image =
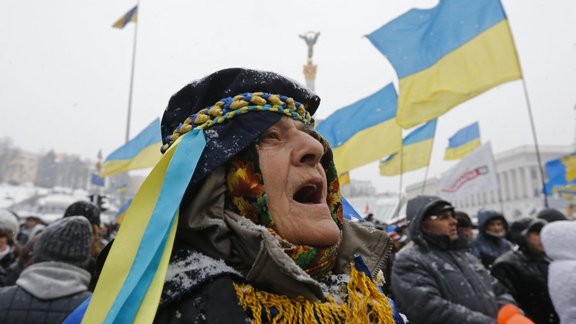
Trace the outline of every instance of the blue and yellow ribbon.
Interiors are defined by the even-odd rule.
[[[91,302],[83,319],[84,323],[109,323],[152,322],[158,306],[176,231],[180,203],[206,144],[203,131],[196,129],[177,140],[154,168],[143,184],[127,212],[124,222],[120,229],[98,282]]]

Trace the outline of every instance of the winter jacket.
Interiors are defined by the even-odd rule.
[[[495,262],[491,270],[492,275],[495,277],[507,288],[527,317],[539,324],[550,323],[559,323],[558,316],[555,311],[548,293],[548,289],[547,284],[549,261],[547,257],[543,255],[534,255],[524,248],[516,251],[510,251],[499,257]]]
[[[15,286],[0,288],[0,323],[16,323],[20,324],[33,323],[60,323],[91,294],[86,290],[90,277],[89,272],[74,266],[60,262],[49,261],[34,264],[24,270],[17,281]]]
[[[176,246],[168,270],[159,308],[155,322],[162,323],[190,323],[194,322],[227,323],[243,323],[246,314],[239,305],[233,283],[246,282],[256,287],[265,287],[266,291],[290,297],[302,296],[311,301],[326,300],[325,287],[305,273],[279,246],[276,240],[264,227],[256,225],[242,216],[224,208],[225,179],[223,167],[213,172],[205,182],[188,209],[181,213],[181,224],[180,241]],[[356,254],[361,255],[371,273],[376,273],[385,265],[391,245],[386,233],[380,230],[363,227],[355,223],[345,222],[342,231],[342,240],[333,273],[343,275],[350,272],[350,263]]]
[[[11,267],[16,263],[17,259],[17,255],[13,246],[8,245],[6,250],[0,254],[0,287],[10,285],[10,280],[12,272]]]
[[[495,323],[497,312],[501,305],[514,302],[512,298],[505,290],[487,271],[477,259],[466,251],[467,247],[466,239],[461,237],[451,242],[448,236],[436,236],[423,233],[420,228],[427,211],[442,201],[438,197],[420,196],[410,201],[407,211],[411,220],[410,227],[410,234],[415,244],[411,247],[402,249],[396,256],[392,274],[392,291],[399,311],[406,315],[410,323],[424,323],[428,324],[439,323],[447,324],[452,323]]]
[[[501,219],[504,223],[505,230],[508,231],[508,223],[502,214],[489,210],[482,210],[478,212],[478,222],[479,234],[472,244],[471,253],[481,260],[482,263],[488,270],[497,258],[501,255],[511,250],[512,250],[512,245],[508,240],[490,235],[485,231],[485,227],[488,222],[495,219]]]
[[[548,285],[549,293],[555,308],[560,318],[560,323],[565,324],[576,323],[576,249],[576,223],[572,221],[558,221],[546,225],[541,232],[541,237],[543,245],[547,255],[553,260],[549,266]]]

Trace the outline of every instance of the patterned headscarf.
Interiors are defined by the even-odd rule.
[[[340,241],[330,246],[321,248],[305,245],[296,245],[284,239],[277,231],[268,207],[268,197],[264,189],[263,178],[259,167],[258,156],[255,144],[253,144],[228,162],[226,179],[227,187],[227,202],[235,211],[259,225],[266,227],[271,234],[277,239],[284,251],[288,255],[304,270],[312,277],[318,280],[328,276],[334,265]],[[342,207],[340,199],[339,185],[336,171],[332,162],[325,166],[328,186],[327,201],[332,218],[341,230],[342,226]],[[328,152],[328,144],[315,132],[310,133],[324,146],[324,152]]]

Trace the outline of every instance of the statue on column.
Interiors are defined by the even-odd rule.
[[[314,32],[310,31],[298,37],[302,38],[306,42],[308,49],[307,64],[303,66],[303,71],[306,81],[307,86],[310,90],[314,91],[315,85],[315,81],[317,69],[317,65],[314,65],[312,60],[313,54],[313,48],[321,32]]]
[[[299,36],[301,38],[305,41],[308,47],[308,60],[311,61],[313,56],[313,48],[320,34],[320,32],[311,32],[311,31]]]

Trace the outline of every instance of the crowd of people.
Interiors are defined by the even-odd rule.
[[[480,210],[474,219],[438,196],[419,196],[407,201],[406,224],[390,226],[375,222],[374,214],[359,222],[344,220],[338,178],[329,144],[314,129],[313,115],[320,104],[318,96],[298,84],[275,73],[243,69],[224,69],[186,86],[171,98],[162,118],[163,158],[150,177],[141,187],[114,241],[103,240],[99,207],[83,200],[70,205],[60,219],[48,225],[33,215],[22,220],[9,210],[0,210],[0,323],[69,323],[86,322],[231,323],[313,322],[324,323],[576,323],[576,253],[573,249],[576,238],[576,224],[554,209],[544,209],[535,217],[522,217],[509,224],[504,214],[491,210]]]

